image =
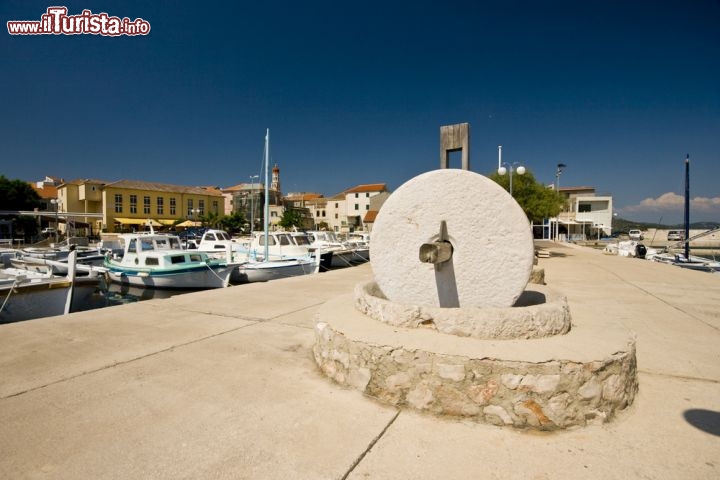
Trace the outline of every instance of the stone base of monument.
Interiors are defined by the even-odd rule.
[[[389,404],[430,413],[516,427],[549,430],[603,423],[631,404],[638,389],[634,338],[622,325],[573,324],[566,299],[545,286],[544,271],[533,267],[535,260],[532,232],[525,213],[512,196],[490,179],[469,171],[446,169],[423,173],[400,186],[384,203],[373,225],[371,253],[374,281],[356,286],[355,294],[337,298],[320,309],[313,352],[320,369],[330,378]]]
[[[377,293],[374,283],[358,286],[354,295],[342,296],[328,302],[320,309],[313,352],[320,369],[337,383],[355,388],[385,403],[439,415],[467,418],[480,422],[524,428],[549,430],[603,423],[632,403],[638,387],[637,380],[634,337],[623,326],[576,325],[570,330],[560,327],[563,334],[534,335],[533,340],[484,338],[463,333],[450,335],[442,333],[437,327],[444,319],[421,320],[427,311],[408,311],[405,306],[389,305],[387,299],[367,300]],[[482,324],[487,324],[488,315],[499,316],[516,323],[534,324],[533,315],[527,312],[546,309],[559,315],[559,326],[569,321],[564,298],[542,291],[553,307],[544,303],[486,311]],[[369,315],[358,310],[357,306],[374,302]],[[462,309],[444,309],[446,316],[458,315]],[[416,319],[400,325],[391,318]],[[527,289],[537,293],[539,286],[531,285]]]

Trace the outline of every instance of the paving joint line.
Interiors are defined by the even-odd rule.
[[[386,432],[399,416],[402,410],[397,410],[393,417],[386,425],[383,429],[377,436],[373,438],[366,448],[360,455],[353,463],[349,468],[347,472],[341,477],[341,480],[346,480],[348,477],[365,457],[379,440],[383,437]]]
[[[715,330],[720,331],[720,328],[713,325],[698,317],[692,313],[688,312],[677,306],[670,303],[647,290],[621,277],[611,270],[604,267],[598,264],[593,264],[597,267],[611,274],[624,283],[635,288],[668,306],[707,326]]]
[[[41,385],[30,388],[1,397],[0,400],[16,397],[28,393],[88,375],[119,366],[129,364],[136,361],[141,360],[200,342],[222,335],[240,330],[254,325],[259,322],[255,322],[240,326],[231,329],[203,337],[167,347],[163,349],[132,358],[105,365],[95,369],[82,372]]]
[[[720,384],[720,380],[682,375],[671,374],[638,369],[638,374],[643,374],[656,377],[694,381],[716,384]]]

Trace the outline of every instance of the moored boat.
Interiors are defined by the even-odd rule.
[[[225,259],[211,258],[208,253],[195,250],[182,250],[179,238],[175,235],[150,233],[119,234],[120,241],[123,245],[123,253],[121,258],[107,256],[104,263],[111,281],[123,284],[153,288],[190,289],[206,289],[228,287],[232,273],[240,263],[230,262]]]
[[[75,278],[73,264],[75,259],[71,257],[70,262],[71,266],[68,275],[63,277],[55,276],[50,273],[41,273],[9,267],[0,270],[0,323],[6,323],[66,314],[78,310],[86,301],[101,285],[102,277],[98,275],[90,275],[83,277]]]

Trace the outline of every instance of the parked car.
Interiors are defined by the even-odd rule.
[[[669,230],[667,236],[667,240],[670,241],[680,241],[684,240],[684,231],[680,230]]]
[[[47,227],[47,228],[42,229],[41,234],[44,235],[48,236],[53,235],[56,233],[56,229],[51,227]]]
[[[644,238],[641,231],[636,229],[632,229],[634,230],[629,230],[629,238],[632,240],[641,240]]]

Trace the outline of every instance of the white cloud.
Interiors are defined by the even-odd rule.
[[[664,211],[671,212],[682,211],[684,204],[684,197],[672,192],[667,192],[655,198],[647,198],[643,200],[638,204],[625,207],[621,210],[633,213],[658,212]],[[718,212],[720,209],[720,197],[709,198],[705,197],[696,197],[690,199],[690,206],[692,211],[699,212]]]

